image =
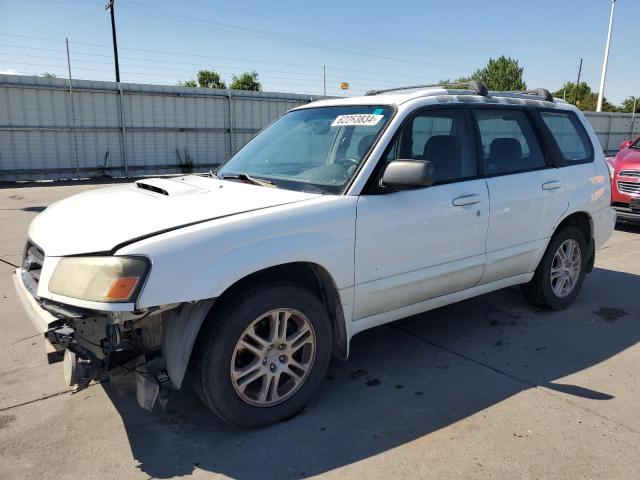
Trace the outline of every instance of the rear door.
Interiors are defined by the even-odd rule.
[[[481,144],[484,169],[490,196],[490,213],[486,247],[487,265],[480,283],[487,283],[516,275],[534,271],[545,248],[558,218],[567,210],[568,204],[563,177],[545,153],[533,123],[533,116],[523,108],[503,107],[475,108],[473,112]]]

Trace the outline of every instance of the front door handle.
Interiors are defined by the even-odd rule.
[[[455,198],[451,201],[454,206],[464,206],[476,204],[480,203],[481,199],[479,194],[472,194],[470,195],[466,195]]]
[[[562,186],[562,181],[558,180],[551,180],[553,181],[548,181],[542,184],[542,189],[545,190],[551,190],[560,189]]]

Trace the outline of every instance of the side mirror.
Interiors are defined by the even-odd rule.
[[[620,149],[628,148],[629,147],[633,144],[633,140],[624,140],[620,145]]]
[[[380,183],[383,186],[395,190],[407,190],[427,187],[432,185],[434,180],[434,170],[431,162],[423,160],[406,160],[398,159],[390,162],[385,169]]]

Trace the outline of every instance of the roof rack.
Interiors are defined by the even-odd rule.
[[[514,94],[533,95],[543,97],[545,101],[553,102],[554,100],[552,94],[547,89],[541,88],[530,90],[511,91],[501,92],[495,92],[499,94],[501,93]]]
[[[483,96],[487,96],[489,92],[486,86],[482,82],[476,81],[469,81],[471,82],[457,83],[443,83],[420,85],[401,87],[379,90],[371,90],[365,93],[366,96],[376,95],[389,92],[414,89],[423,88],[440,87],[452,89],[464,89],[473,91],[477,94]]]
[[[446,89],[463,89],[471,91],[482,96],[488,96],[489,92],[485,84],[478,81],[472,81],[460,83],[448,83],[426,84],[378,90],[371,90],[365,93],[366,97],[390,92],[423,88],[427,88],[440,87]],[[552,102],[555,100],[549,90],[542,88],[536,88],[538,89],[513,91],[500,91],[492,92],[493,95],[498,96],[506,94],[509,95],[527,95],[541,97],[546,101]]]

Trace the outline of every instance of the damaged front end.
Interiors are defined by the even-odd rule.
[[[79,391],[85,388],[93,381],[114,380],[135,373],[137,401],[142,408],[151,410],[157,400],[164,408],[170,391],[181,388],[193,346],[199,330],[213,302],[208,300],[191,303],[173,304],[133,312],[91,310],[67,305],[37,296],[32,280],[40,274],[33,267],[34,261],[26,261],[22,268],[16,270],[14,282],[23,305],[39,332],[44,334],[48,363],[63,362],[65,383]]]
[[[138,314],[103,314],[96,312],[75,312],[74,316],[65,315],[54,322],[44,334],[45,338],[55,348],[55,353],[47,355],[51,364],[63,360],[63,370],[65,382],[79,391],[85,388],[93,381],[115,380],[121,375],[111,376],[113,372],[124,371],[124,375],[135,372],[137,396],[141,407],[151,410],[158,398],[165,399],[169,390],[178,387],[169,380],[162,354],[164,314],[167,310]],[[42,307],[47,309],[48,305]]]

